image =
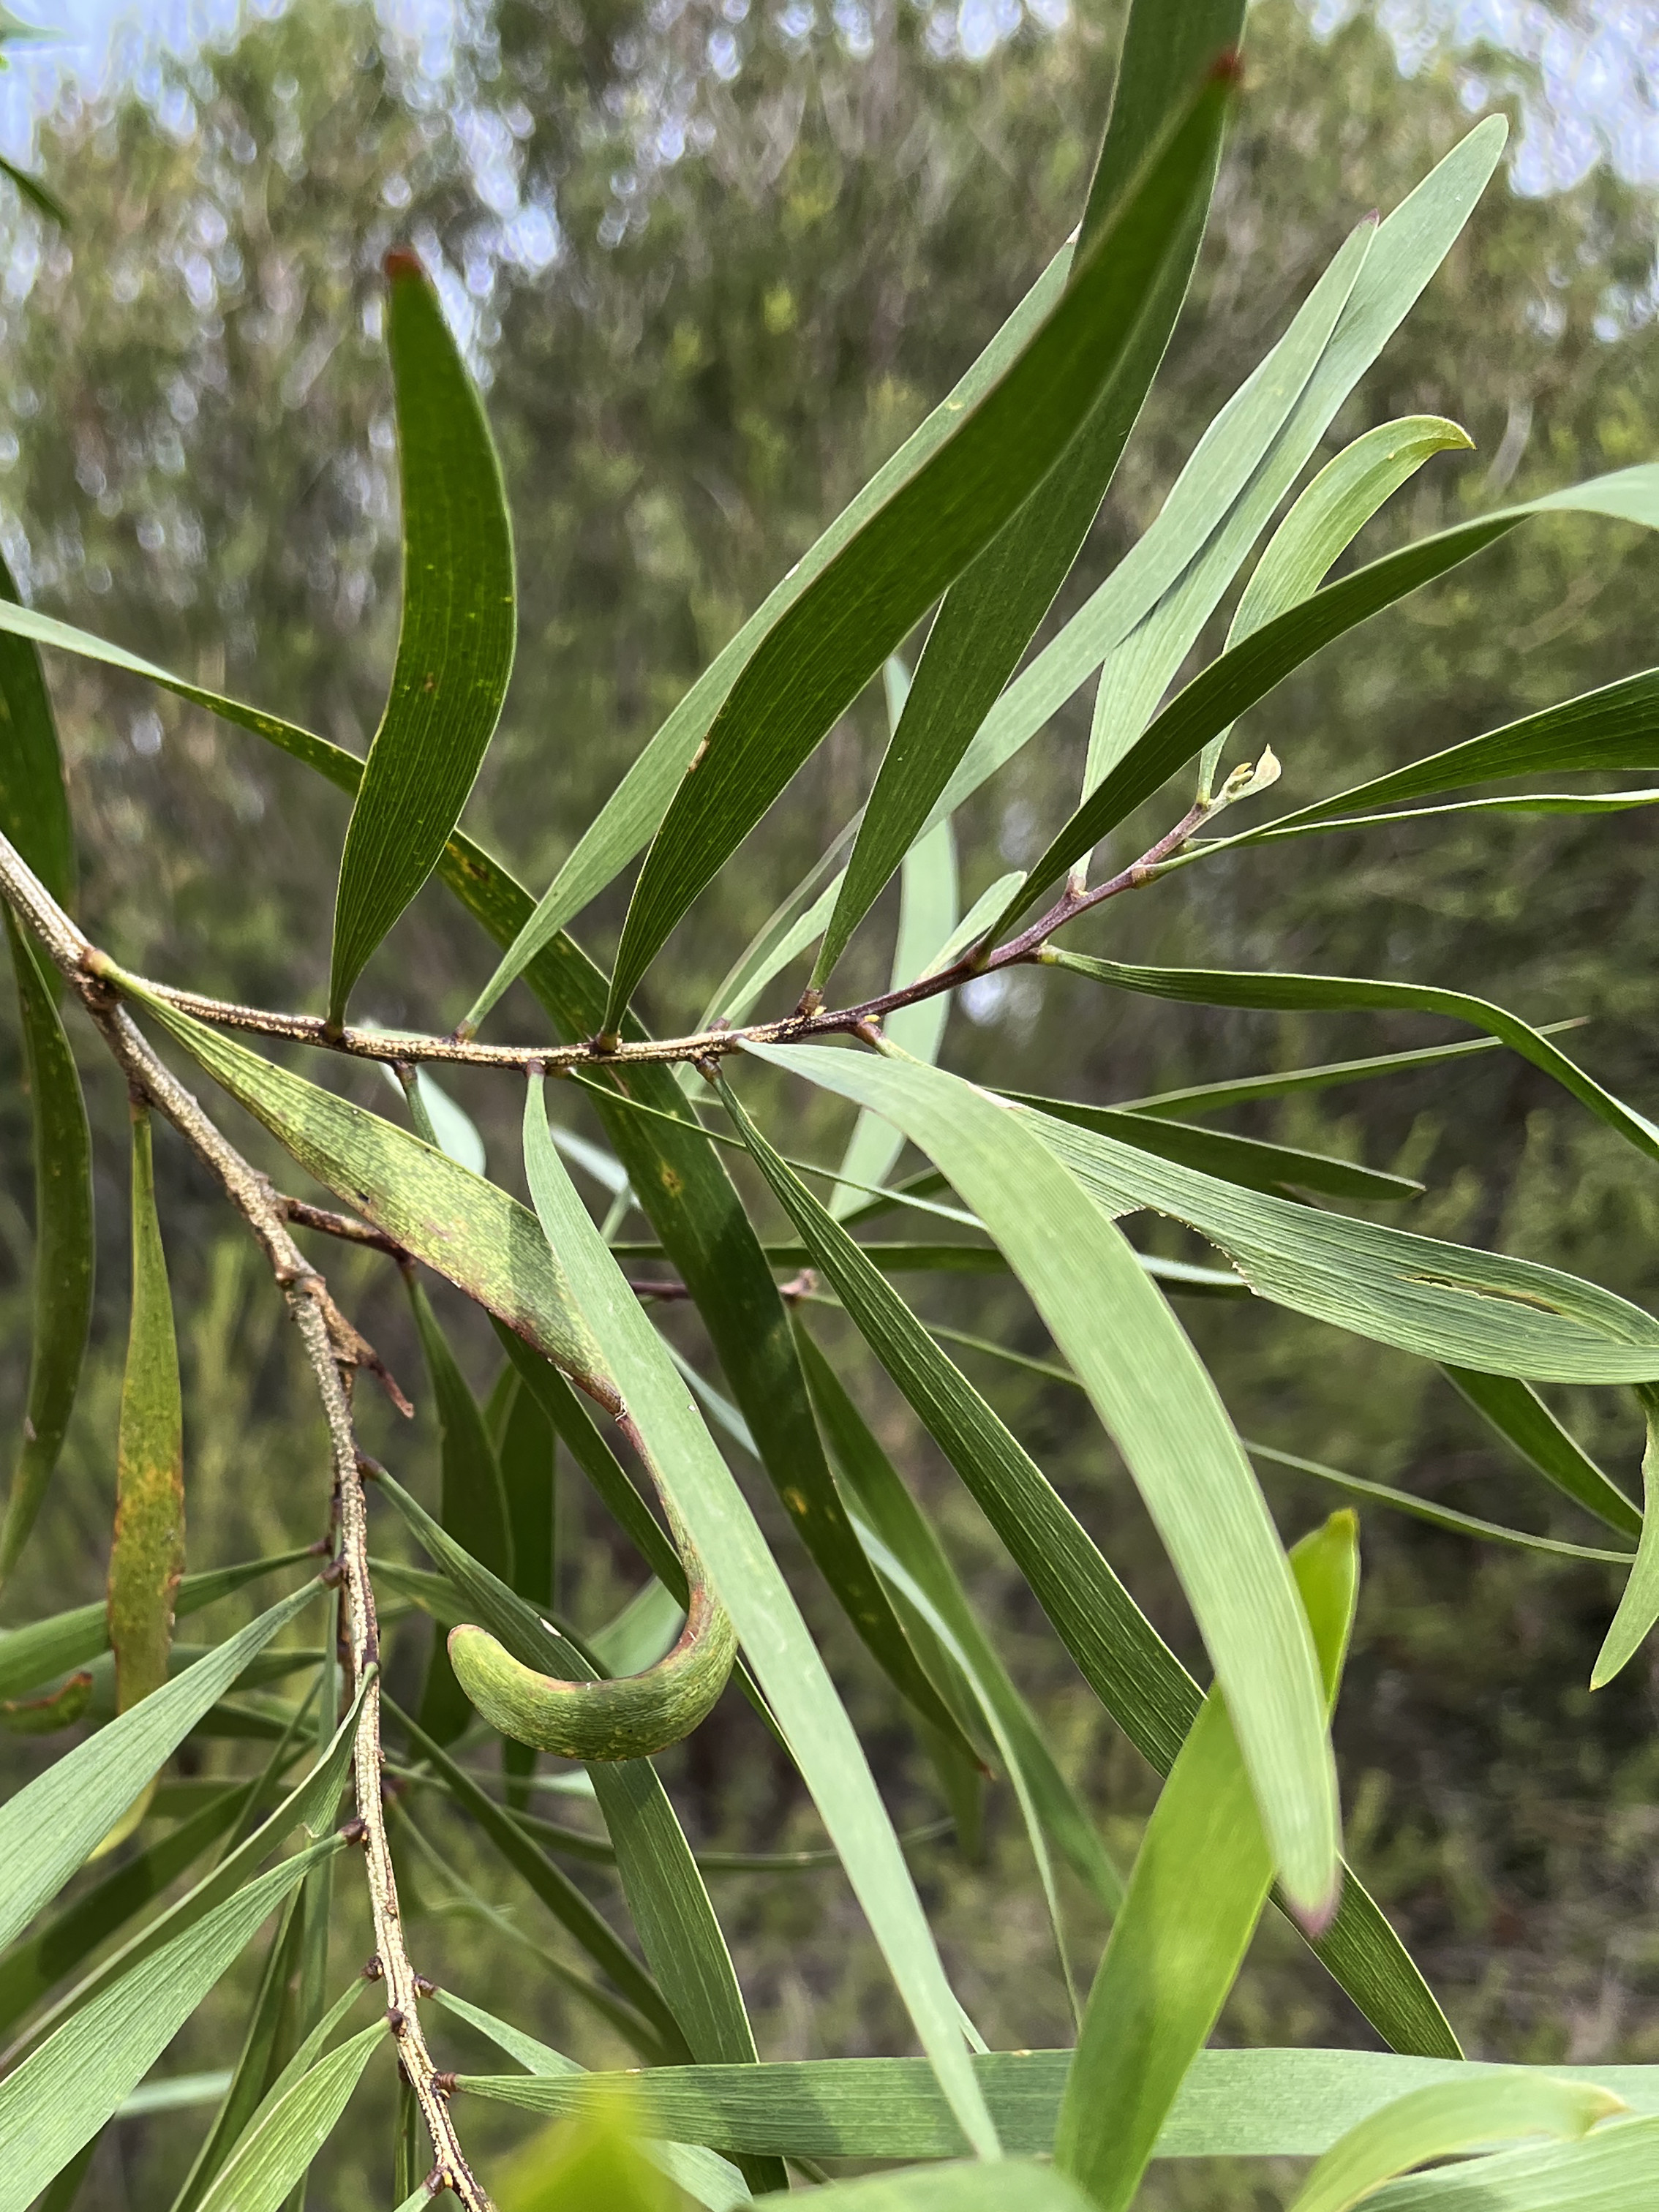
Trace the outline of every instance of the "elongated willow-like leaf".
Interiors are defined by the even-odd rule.
[[[430,874],[457,823],[499,717],[513,663],[516,616],[513,547],[504,489],[486,417],[433,289],[415,255],[400,249],[387,257],[390,349],[397,413],[403,524],[403,611],[396,661],[386,709],[365,766],[343,849],[337,896],[329,1000],[331,1019],[343,1021],[348,995],[369,957]]]
[[[174,2199],[170,2212],[193,2212],[264,2099],[281,2069],[290,1986],[298,1971],[305,1930],[303,1917],[292,1899],[273,1933],[237,2061],[213,2121]]]
[[[982,353],[953,388],[793,566],[673,709],[579,841],[538,903],[525,899],[522,915],[505,934],[492,929],[507,950],[466,1018],[464,1030],[474,1030],[511,981],[557,941],[564,927],[649,842],[684,773],[744,669],[786,615],[894,495],[920,471],[1013,363],[1060,296],[1072,259],[1071,246],[1060,249]]]
[[[27,636],[9,631],[0,641],[0,831],[9,839],[60,905],[74,906],[76,873],[73,830],[55,721],[36,647]],[[21,611],[15,584],[3,559],[0,559],[0,605]]]
[[[1046,2166],[1006,2161],[990,2168],[981,2163],[951,2165],[937,2170],[917,2169],[835,2184],[818,2193],[826,2212],[1086,2212],[1087,2200],[1062,2176]]]
[[[968,2065],[956,2008],[911,1879],[854,1730],[768,1546],[658,1336],[585,1211],[547,1136],[540,1082],[531,1082],[526,1095],[526,1172],[539,1218],[615,1374],[659,1487],[673,1500],[705,1565],[815,1801],[939,2078],[975,2150],[994,2154],[996,2140]]]
[[[482,1413],[420,1283],[410,1272],[407,1286],[440,1425],[441,1477],[440,1518],[462,1544],[505,1579],[512,1577],[513,1559],[505,1492],[496,1454]],[[434,1636],[419,1711],[422,1727],[446,1744],[462,1734],[470,1719],[468,1700],[455,1676],[441,1638]]]
[[[341,1847],[331,1838],[295,1855],[237,1893],[82,2008],[0,2083],[0,2212],[21,2212],[57,2171],[109,2118],[270,1915],[318,1860]]]
[[[1615,1615],[1592,1671],[1590,1688],[1601,1688],[1622,1670],[1659,1617],[1659,1392],[1646,1387],[1639,1392],[1647,1421],[1647,1441],[1643,1460],[1644,1516],[1637,1553]]]
[[[258,1117],[310,1174],[571,1373],[587,1379],[603,1392],[602,1364],[533,1216],[503,1191],[388,1121],[274,1066],[158,1000],[144,997],[145,1007],[224,1089]]]
[[[108,1575],[109,1632],[115,1665],[118,1710],[125,1713],[167,1679],[175,1593],[185,1568],[185,1511],[181,1393],[170,1290],[156,1208],[150,1116],[146,1107],[135,1105],[132,1111],[131,1324],[120,1408],[115,1526]],[[143,1819],[154,1778],[104,1840],[105,1850],[123,1839]]]
[[[1467,432],[1445,418],[1422,415],[1384,423],[1362,434],[1329,463],[1300,495],[1266,548],[1239,601],[1227,635],[1228,648],[1316,591],[1330,568],[1389,498],[1437,452],[1473,447]],[[1199,798],[1209,799],[1228,733],[1224,731],[1207,744],[1200,760]]]
[[[1557,2081],[1519,2072],[1485,2075],[1471,2082],[1431,2086],[1412,2093],[1362,2122],[1322,2157],[1293,2201],[1290,2212],[1347,2212],[1381,2185],[1429,2160],[1458,2156],[1496,2143],[1536,2134],[1577,2141],[1601,2121],[1628,2109],[1613,2093],[1586,2083]]]
[[[1272,1885],[1272,1864],[1224,1696],[1218,1687],[1208,1695],[1162,1790],[1145,1834],[1088,2002],[1057,2123],[1054,2160],[1105,2212],[1124,2212],[1135,2194],[1181,2082],[1211,2032],[1243,1960]],[[1317,1650],[1328,1706],[1334,1706],[1358,1585],[1357,1522],[1344,1511],[1294,1547],[1291,1562]]]
[[[1504,1009],[1473,995],[1437,987],[1385,981],[1264,972],[1158,969],[1050,951],[1051,963],[1117,988],[1180,1001],[1267,1010],[1332,1012],[1399,1010],[1430,1013],[1465,1022],[1494,1037],[1547,1074],[1650,1158],[1659,1159],[1659,1128],[1600,1085],[1543,1034]]]
[[[258,1783],[225,1788],[196,1813],[63,1908],[37,1930],[0,1959],[0,2038],[8,2034],[18,2019],[84,1960],[85,1957],[161,1893],[234,1825],[251,1801]]]
[[[831,874],[854,824],[844,829],[764,922],[715,990],[696,1026],[706,1029],[722,1016],[734,1024],[744,1018],[768,983],[795,958],[817,941],[834,908],[844,871]]]
[[[1480,1037],[1454,1043],[1191,1086],[1119,1103],[1115,1110],[1153,1116],[1210,1113],[1244,1103],[1376,1079],[1494,1052],[1502,1048],[1499,1038]],[[1547,1037],[1583,1024],[1583,1017],[1540,1027],[1535,1034]]]
[[[658,830],[634,891],[614,969],[605,1030],[615,1030],[639,980],[689,907],[751,830],[837,718],[931,605],[984,548],[1068,450],[1134,338],[1139,317],[1163,281],[1170,248],[1182,239],[1194,204],[1206,200],[1229,94],[1231,73],[1214,76],[1142,171],[1089,251],[1074,258],[1067,289],[1040,331],[992,391],[842,551],[765,639],[738,678]]]
[[[1517,2148],[1393,2182],[1364,2199],[1366,2212],[1626,2212],[1648,2201],[1659,2178],[1659,2120],[1610,2123],[1579,2142]]]
[[[182,1898],[145,1926],[55,2002],[6,2056],[14,2056],[24,2042],[32,2048],[64,2021],[84,2008],[145,1960],[198,1923],[253,1875],[261,1863],[296,1829],[304,1828],[309,1842],[319,1839],[331,1827],[350,1761],[354,1731],[362,1695],[361,1689],[324,1756],[264,1824],[246,1838]],[[281,1733],[277,1754],[283,1750],[291,1730]],[[278,1760],[275,1755],[268,1773],[274,1771]]]
[[[544,1609],[554,1601],[556,1479],[554,1425],[536,1396],[510,1362],[502,1372],[512,1386],[496,1443],[512,1542],[513,1587],[527,1600]]]
[[[382,2020],[368,2027],[309,2067],[261,2110],[201,2200],[202,2212],[276,2212],[336,2126],[375,2050],[386,2041],[389,2031]]]
[[[895,990],[915,981],[942,945],[948,942],[958,919],[957,869],[953,829],[948,821],[936,826],[903,856],[900,920],[890,975]],[[842,1160],[842,1182],[832,1194],[832,1209],[842,1216],[864,1202],[872,1187],[880,1187],[903,1147],[902,1135],[881,1118],[860,1113]],[[885,1023],[885,1035],[911,1056],[931,1064],[937,1060],[950,1009],[950,994],[943,994],[896,1010]]]
[[[756,1055],[892,1118],[937,1164],[1004,1250],[1121,1449],[1170,1553],[1224,1690],[1279,1878],[1293,1905],[1317,1927],[1335,1911],[1339,1888],[1334,1773],[1313,1648],[1294,1583],[1258,1487],[1206,1372],[1125,1242],[1050,1148],[1030,1140],[1036,1121],[957,1079],[913,1063],[819,1048],[757,1048]]]
[[[1040,1826],[1036,1841],[1042,1869],[1043,1836],[1065,1856],[1109,1916],[1122,1901],[1122,1885],[1091,1818],[1057,1767],[1036,1721],[975,1614],[934,1531],[853,1402],[831,1364],[802,1328],[803,1357],[812,1390],[844,1477],[855,1492],[873,1534],[910,1580],[950,1640],[945,1652],[960,1668],[987,1717],[1028,1817]]]
[[[272,1065],[163,1001],[134,991],[158,1021],[319,1181],[533,1345],[599,1402],[615,1410],[619,1395],[533,1216],[504,1192],[391,1123]],[[949,1735],[957,1726],[913,1657],[884,1591],[846,1521],[807,1408],[783,1305],[746,1222],[744,1251],[733,1250],[735,1221],[743,1221],[740,1204],[694,1122],[686,1152],[659,1159],[655,1144],[620,1114],[633,1144],[647,1146],[653,1172],[633,1176],[649,1208],[685,1200],[684,1234],[672,1249],[721,1352],[738,1378],[771,1477],[809,1549],[869,1649],[910,1704]],[[695,1212],[687,1190],[695,1159],[702,1184]],[[684,1107],[671,1075],[662,1070],[661,1086]]]
[[[1659,465],[1644,465],[1596,478],[1442,532],[1352,573],[1272,620],[1218,659],[1175,697],[1055,836],[991,933],[999,936],[1070,867],[1214,738],[1326,645],[1468,560],[1531,517],[1559,512],[1595,514],[1651,526],[1659,526]]]
[[[857,927],[913,843],[977,728],[1025,652],[1088,532],[1155,374],[1188,288],[1212,192],[1218,141],[1210,155],[1209,172],[1174,228],[1139,314],[1126,327],[1106,382],[1057,468],[1052,471],[949,589],[931,628],[912,692],[899,713],[811,980],[823,984]],[[1129,199],[1141,171],[1208,65],[1239,42],[1244,23],[1243,0],[1196,0],[1172,13],[1160,0],[1137,0],[1129,11],[1109,119],[1079,237],[1080,268]],[[1297,396],[1294,385],[1270,402],[1282,412]],[[1223,505],[1231,491],[1216,483],[1212,495]]]
[[[784,1164],[723,1083],[721,1096],[775,1196],[799,1228],[812,1255],[860,1330],[986,1514],[1089,1685],[1136,1748],[1159,1773],[1167,1774],[1202,1700],[1198,1686],[1139,1608],[1079,1522],[1018,1443],[846,1232]],[[1383,2037],[1395,2048],[1456,2058],[1457,2040],[1415,1966],[1352,1870],[1346,1875],[1337,1919],[1311,1948]]]
[[[1448,1367],[1448,1379],[1471,1406],[1564,1494],[1623,1535],[1640,1534],[1644,1516],[1607,1476],[1528,1384],[1510,1378],[1480,1374],[1463,1368]]]
[[[317,1593],[314,1581],[272,1607],[234,1637],[62,1758],[0,1808],[0,1942],[9,1942],[70,1876],[153,1776],[161,1761],[240,1674],[247,1663]]]
[[[1462,140],[1379,226],[1338,325],[1289,418],[1265,453],[1259,445],[1239,453],[1243,472],[1225,479],[1238,496],[1231,564],[1212,562],[1208,581],[1216,605],[1235,567],[1293,485],[1338,411],[1411,308],[1457,236],[1496,166],[1507,134],[1502,118],[1489,118]],[[1214,449],[1231,439],[1233,422],[1225,410],[1207,431],[1154,525],[1051,643],[1036,658],[993,708],[936,806],[934,814],[951,811],[1027,742],[1149,611],[1201,550],[1219,518],[1209,489]],[[1231,404],[1235,416],[1243,404],[1243,392]]]
[[[26,1077],[33,1114],[35,1176],[35,1268],[33,1346],[25,1417],[0,1536],[0,1584],[9,1578],[27,1540],[60,1451],[78,1385],[90,1319],[94,1254],[89,1133],[79,1079],[58,1010],[55,990],[35,952],[7,911],[6,929],[17,984]],[[33,653],[21,641],[5,640],[4,648]],[[7,676],[0,656],[0,686]],[[9,696],[0,687],[0,708]]]
[[[107,1604],[101,1601],[0,1634],[0,1695],[13,1697],[96,1657],[108,1648]],[[176,1619],[197,1612],[266,1575],[315,1558],[313,1551],[304,1548],[236,1565],[185,1577],[176,1589],[174,1608]]]
[[[708,2212],[736,2212],[737,2207],[748,2202],[748,2191],[738,2171],[714,2154],[701,2148],[657,2142],[646,2137],[639,2142],[642,2153]],[[434,1999],[445,2009],[468,2024],[520,2064],[530,2075],[550,2078],[582,2075],[585,2071],[578,2063],[503,2021],[441,1986]]]
[[[1084,782],[1085,795],[1139,736],[1271,513],[1288,455],[1273,453],[1329,346],[1335,326],[1355,288],[1376,236],[1378,220],[1371,215],[1357,226],[1279,344],[1237,396],[1227,437],[1264,456],[1262,467],[1231,504],[1218,500],[1202,549],[1103,659],[1096,694]],[[1194,477],[1200,494],[1214,464],[1201,447],[1170,497],[1174,506]]]
[[[1648,670],[1558,704],[1339,793],[1244,834],[1243,842],[1253,842],[1443,792],[1532,775],[1601,774],[1659,768],[1659,670]]]
[[[1052,1117],[1112,1136],[1118,1140],[1249,1188],[1278,1191],[1296,1188],[1355,1200],[1395,1199],[1420,1195],[1420,1182],[1324,1155],[1196,1127],[1171,1120],[1147,1118],[1123,1109],[1037,1097],[1017,1091],[1001,1091],[998,1095]]]

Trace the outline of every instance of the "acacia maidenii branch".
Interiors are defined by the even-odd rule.
[[[171,1121],[215,1174],[263,1249],[301,1336],[328,1425],[333,1474],[331,1503],[338,1531],[332,1574],[342,1588],[353,1688],[364,1686],[353,1749],[354,1794],[365,1860],[378,1963],[401,2065],[420,2106],[434,2147],[433,2193],[447,2187],[470,2212],[494,2212],[488,2195],[473,2175],[454,2129],[447,2097],[424,2040],[416,2008],[423,1989],[405,1947],[382,1797],[379,1627],[369,1570],[366,1503],[350,1406],[349,1379],[356,1366],[380,1365],[367,1343],[344,1317],[289,1232],[289,1202],[222,1136],[191,1092],[165,1066],[97,972],[88,940],[46,890],[3,836],[0,836],[0,888],[22,922],[76,990],[133,1091]]]

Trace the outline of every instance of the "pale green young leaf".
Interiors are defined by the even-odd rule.
[[[9,1941],[75,1870],[152,1777],[161,1762],[272,1638],[312,1600],[319,1586],[313,1582],[275,1606],[226,1643],[62,1758],[0,1808],[0,1944]]]
[[[304,1876],[318,1856],[340,1848],[332,1838],[293,1856],[240,1891],[107,1988],[62,2025],[0,2084],[0,2212],[21,2212],[64,2162],[106,2122],[268,1917]]]
[[[1272,1883],[1272,1862],[1224,1694],[1212,1688],[1169,1775],[1144,1835],[1084,2016],[1056,2128],[1055,2160],[1103,2212],[1127,2212],[1183,2077],[1206,2040],[1241,1966]],[[1291,1564],[1316,1649],[1327,1707],[1334,1705],[1358,1589],[1357,1524],[1352,1512],[1341,1512],[1294,1547]]]
[[[1316,590],[1326,574],[1387,500],[1438,451],[1472,447],[1473,441],[1460,426],[1443,417],[1419,415],[1382,424],[1362,434],[1334,458],[1302,493],[1273,537],[1244,589],[1226,638],[1229,647]],[[1209,799],[1228,733],[1224,731],[1207,744],[1200,758],[1199,797]]]
[[[376,2021],[313,2064],[267,2100],[200,2201],[202,2212],[276,2212],[339,2121],[370,2059],[389,2036],[384,2020]]]
[[[1508,126],[1493,116],[1461,141],[1380,226],[1330,343],[1268,456],[1252,455],[1247,474],[1261,463],[1250,491],[1271,492],[1256,527],[1261,527],[1295,482],[1336,414],[1410,310],[1456,238],[1498,161]],[[1225,410],[1211,426],[1157,521],[1054,641],[1036,658],[992,709],[934,811],[950,812],[1028,741],[1148,611],[1201,548],[1215,519],[1206,487],[1211,475],[1209,452],[1230,434]],[[1243,477],[1228,478],[1243,492]]]
[[[1635,2212],[1650,2201],[1659,2174],[1659,2118],[1609,2123],[1577,2142],[1520,2148],[1391,2182],[1365,2200],[1365,2212]]]
[[[32,1356],[24,1416],[0,1538],[0,1583],[9,1578],[31,1531],[58,1460],[76,1394],[90,1320],[94,1262],[94,1219],[89,1131],[79,1079],[58,1008],[55,985],[7,909],[5,927],[17,985],[25,1073],[33,1122],[35,1205],[35,1259]],[[4,644],[31,653],[33,648],[9,639]],[[9,694],[0,688],[0,708],[9,707]],[[0,682],[6,679],[3,653],[0,654]]]
[[[1227,79],[1216,76],[1203,88],[1088,252],[1074,261],[1066,290],[1038,332],[995,386],[826,568],[758,647],[708,730],[707,743],[665,814],[635,885],[617,953],[605,1029],[615,1030],[636,985],[678,922],[887,656],[1066,453],[1126,349],[1194,203],[1206,198],[1230,92]]]
[[[1245,1455],[1198,1357],[1118,1231],[1051,1148],[1033,1136],[1039,1118],[1005,1106],[958,1079],[908,1061],[820,1048],[757,1048],[755,1055],[887,1115],[934,1160],[1008,1257],[1124,1456],[1170,1555],[1224,1686],[1280,1881],[1295,1905],[1317,1925],[1335,1911],[1339,1885],[1334,1773],[1315,1658],[1293,1579]]]
[[[721,1097],[775,1195],[799,1229],[811,1253],[865,1338],[972,1493],[1096,1695],[1155,1771],[1167,1774],[1202,1700],[1197,1686],[1143,1614],[1076,1517],[986,1401],[975,1392],[853,1239],[785,1165],[724,1084]],[[1311,1947],[1384,2038],[1396,2048],[1457,2057],[1458,2043],[1422,1977],[1364,1887],[1349,1871],[1336,1920]]]
[[[436,294],[415,256],[401,249],[387,257],[389,343],[396,407],[403,523],[403,611],[397,655],[386,708],[366,763],[346,837],[337,886],[329,998],[331,1018],[342,1021],[349,992],[372,953],[431,872],[456,824],[497,721],[512,667],[516,621],[512,536],[500,469],[481,402],[445,321]]]
[[[1293,2200],[1290,2212],[1347,2212],[1389,2180],[1429,2161],[1465,2154],[1497,2143],[1537,2134],[1577,2141],[1600,2122],[1629,2109],[1611,2092],[1583,2083],[1551,2080],[1518,2072],[1485,2074],[1470,2082],[1433,2086],[1417,2090],[1368,2118],[1326,2153]]]
[[[991,2169],[981,2164],[955,2164],[935,2169],[918,2168],[835,2184],[817,2192],[816,2202],[828,2212],[1086,2212],[1087,2201],[1067,2179],[1048,2166],[1010,2161]]]
[[[582,1206],[548,1138],[539,1081],[526,1089],[526,1169],[544,1233],[558,1251],[589,1326],[605,1351],[659,1481],[686,1525],[818,1808],[942,2084],[977,2149],[994,2151],[995,2139],[968,2069],[952,1998],[904,1861],[854,1731],[769,1549],[655,1332]]]

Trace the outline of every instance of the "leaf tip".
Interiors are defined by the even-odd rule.
[[[400,245],[390,249],[384,257],[383,268],[387,280],[394,283],[401,278],[425,279],[426,272],[420,257],[410,246]]]
[[[1234,46],[1222,51],[1210,65],[1208,82],[1231,88],[1242,83],[1243,73],[1243,59],[1241,47]]]

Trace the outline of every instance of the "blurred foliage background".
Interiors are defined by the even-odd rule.
[[[381,702],[397,622],[397,542],[390,397],[380,341],[380,260],[410,239],[441,287],[487,390],[512,498],[522,582],[518,673],[467,825],[538,890],[662,714],[866,473],[890,452],[995,329],[1080,211],[1117,18],[1102,0],[930,11],[908,0],[486,0],[409,19],[333,0],[267,9],[94,103],[62,101],[41,134],[41,169],[73,213],[66,236],[14,208],[0,283],[0,532],[33,603],[364,750]],[[1337,1732],[1353,1856],[1428,1972],[1472,2054],[1659,2060],[1655,1676],[1641,1662],[1592,1701],[1584,1686],[1614,1590],[1609,1577],[1367,1511],[1366,1583]],[[1659,893],[1648,816],[1498,819],[1328,838],[1185,871],[1073,933],[1127,957],[1443,980],[1495,996],[1536,1021],[1582,1014],[1581,1056],[1647,1107],[1655,1088]],[[1353,220],[1395,204],[1487,105],[1527,93],[1524,64],[1396,45],[1366,9],[1252,10],[1243,99],[1199,273],[1164,370],[1060,610],[1077,603],[1153,513],[1204,424],[1285,323]],[[1652,456],[1652,191],[1596,162],[1571,188],[1523,195],[1500,183],[1333,431],[1333,447],[1370,423],[1433,410],[1462,422],[1477,451],[1437,459],[1362,540],[1358,558],[1497,501]],[[51,664],[80,837],[82,920],[125,963],[201,990],[319,1008],[343,803],[299,767],[156,694],[60,659]],[[1297,799],[1644,665],[1650,659],[1659,554],[1633,530],[1563,518],[1510,538],[1286,684],[1244,727],[1272,741]],[[1581,1270],[1647,1304],[1659,1289],[1659,1204],[1650,1178],[1535,1071],[1498,1053],[1424,1073],[1240,1111],[1226,1125],[1398,1168],[1428,1192],[1388,1218]],[[324,1508],[320,1431],[279,1310],[240,1230],[166,1133],[157,1141],[185,1364],[191,1566],[214,1565],[317,1533]],[[1425,1367],[1274,1310],[1226,1303],[1182,1308],[1243,1433],[1493,1517],[1595,1540]],[[964,1072],[1090,1099],[1443,1040],[1407,1017],[1285,1018],[1114,1000],[1076,978],[1014,976],[958,1007],[945,1048]],[[835,1871],[714,1880],[765,2057],[904,2048],[904,2025],[846,1888]],[[975,1509],[830,1320],[887,1443],[934,1512],[1054,1741],[1127,1863],[1150,1778],[1073,1676]],[[29,1571],[6,1600],[10,1621],[95,1597],[103,1589],[127,1269],[123,1097],[94,1046],[84,1054],[97,1139],[101,1250],[96,1352]],[[932,1843],[915,1860],[958,1990],[994,2045],[1069,2040],[1063,1984],[1006,1790],[992,1792],[982,1847]],[[683,1025],[867,787],[884,734],[878,700],[861,702],[674,942],[647,993],[658,1025]],[[552,1923],[458,1911],[458,1881],[489,1901],[488,1854],[433,1799],[413,1807],[447,1873],[410,1841],[417,1962],[590,2063],[622,2058],[608,2033],[537,1968]],[[1172,1641],[1195,1659],[1177,1593],[1122,1471],[1078,1401],[1038,1377],[965,1355]],[[735,1697],[665,1765],[696,1841],[720,1849],[809,1848],[819,1839],[800,1790]],[[964,896],[1036,850],[1074,792],[1086,735],[1085,697],[959,819]],[[447,1026],[494,964],[482,937],[429,890],[370,971],[363,998],[380,1019]],[[28,1355],[29,1163],[10,1007],[0,1014],[0,1406],[21,1408]],[[1256,2041],[1369,2040],[1369,2031],[1289,1939],[1266,1929],[1224,2027]],[[908,1826],[939,1811],[928,1771],[884,1685],[842,1632],[760,1486],[797,1580]],[[125,2124],[100,2154],[83,2203],[161,2205],[189,2161],[193,2115]],[[597,1625],[625,1598],[633,1570],[568,1474],[559,1510],[561,1601]],[[1047,1342],[1020,1295],[991,1278],[940,1279],[917,1291],[928,1314],[1040,1358]],[[412,1388],[419,1363],[396,1273],[371,1255],[324,1255],[347,1304]],[[330,2151],[312,2197],[344,2206],[389,2200],[391,2090]],[[1626,1480],[1639,1445],[1630,1407],[1608,1394],[1555,1393],[1558,1408]],[[501,1180],[516,1180],[516,1096],[471,1075],[455,1082]],[[793,1150],[833,1158],[842,1138],[827,1104],[750,1088]],[[435,1479],[435,1429],[425,1401],[412,1427],[368,1414],[370,1445],[420,1486]],[[256,1961],[191,2025],[168,2063],[222,2063]],[[1329,1492],[1269,1469],[1263,1479],[1288,1536],[1328,1508]],[[435,1293],[482,1390],[500,1355],[445,1285]],[[845,974],[884,977],[892,931],[879,908]],[[186,1773],[246,1765],[249,1747],[216,1738],[187,1747]],[[603,959],[621,920],[619,884],[577,933]],[[1169,2205],[1214,2202],[1217,2177],[1163,2172]],[[392,1684],[417,1680],[425,1630],[401,1631]],[[493,1034],[537,1035],[532,1003],[515,993]],[[1236,2177],[1229,2203],[1278,2204],[1271,2176]],[[345,1071],[362,1103],[400,1110],[370,1069]],[[1101,1930],[1070,1895],[1085,1974]],[[505,2108],[477,2109],[471,2133],[520,2132]],[[348,1898],[337,1968],[357,1960]]]

